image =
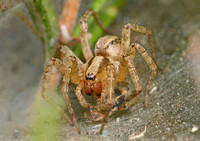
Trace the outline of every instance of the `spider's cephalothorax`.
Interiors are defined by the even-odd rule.
[[[104,81],[105,83],[107,79],[106,66],[111,62],[109,61],[114,61],[112,62],[119,60],[120,50],[121,45],[120,44],[120,39],[114,36],[103,36],[105,37],[101,37],[97,42],[95,46],[95,52],[96,56],[90,59],[86,64],[85,74],[84,89],[86,93],[86,94],[91,95],[92,93],[96,95],[94,96],[100,96],[101,94],[102,88],[102,84]]]
[[[95,46],[95,55],[97,56],[112,57],[119,57],[120,53],[121,46],[121,42],[119,38],[115,36],[108,36],[110,35],[102,37],[97,41],[97,42]]]
[[[105,31],[105,28],[104,28],[95,12],[90,8],[82,17],[80,21],[81,41],[83,54],[86,60],[86,63],[83,63],[69,48],[65,46],[61,46],[60,51],[67,57],[63,61],[53,58],[49,61],[45,69],[45,73],[43,79],[42,91],[42,95],[44,99],[52,105],[59,111],[64,114],[65,117],[70,124],[75,124],[78,132],[80,133],[80,129],[77,123],[72,106],[69,99],[68,94],[69,81],[77,85],[75,93],[82,107],[90,110],[93,121],[97,121],[103,119],[103,122],[99,133],[102,133],[110,112],[114,109],[124,109],[125,105],[135,98],[140,92],[142,88],[140,84],[138,75],[134,66],[133,60],[135,56],[135,52],[138,51],[144,59],[148,65],[151,71],[150,78],[147,85],[146,90],[146,94],[145,105],[147,105],[149,91],[151,87],[152,83],[157,71],[157,68],[153,60],[155,57],[153,39],[151,29],[142,26],[131,24],[127,24],[123,27],[122,32],[121,39],[117,37],[108,35],[100,38],[97,42],[95,46],[95,57],[93,54],[89,46],[88,37],[88,29],[87,22],[88,18],[92,15],[98,22],[101,28]],[[51,99],[49,97],[47,93],[49,78],[54,65],[63,75],[62,88],[62,92],[73,121],[65,114],[64,110],[59,106]],[[130,32],[133,31],[143,33],[148,35],[151,52],[153,59],[149,56],[145,49],[141,45],[134,43],[130,44]],[[129,72],[136,90],[130,93],[130,95],[126,95],[126,90],[121,89],[117,88],[119,83],[124,82],[126,77]],[[94,95],[96,99],[96,105],[92,105],[87,102],[83,94],[81,93],[83,89],[87,95]],[[120,94],[116,97],[115,94]]]

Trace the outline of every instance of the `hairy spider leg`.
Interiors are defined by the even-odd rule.
[[[104,82],[102,85],[102,90],[101,94],[100,101],[96,104],[98,104],[97,107],[98,109],[96,110],[101,111],[102,111],[106,109],[106,103],[105,105],[106,101],[107,93],[107,89],[106,85],[107,87],[107,82]],[[98,103],[100,103],[99,105]]]
[[[126,97],[122,104],[119,106],[119,109],[123,109],[126,108],[130,106],[133,104],[131,103],[131,105],[126,105],[126,103],[127,103],[139,95],[140,92],[136,92],[136,91],[134,91],[131,93],[131,95],[129,95],[128,97]],[[128,106],[126,107],[126,106]],[[135,101],[134,101],[135,102]],[[125,105],[126,105],[126,106]]]
[[[81,60],[77,57],[75,55],[67,46],[62,45],[61,47],[60,45],[60,51],[65,55],[66,59],[70,57],[71,56],[75,57],[77,62],[77,66],[80,66],[76,68],[74,66],[74,69],[79,69],[76,71],[80,74],[78,74],[80,77],[79,76],[80,80],[81,81],[82,81],[83,77],[82,78],[83,74],[81,66],[83,65],[83,64]],[[81,82],[80,85],[79,83],[75,90],[75,93],[82,107],[87,108],[85,109],[89,108],[90,105],[89,105],[81,93],[82,88],[83,90],[83,85],[85,85]],[[73,80],[71,81],[75,82],[75,80]]]
[[[141,33],[149,35],[148,36],[149,43],[151,55],[152,55],[153,60],[158,67],[158,63],[156,62],[156,58],[154,46],[154,42],[153,38],[152,31],[151,29],[143,26],[132,24],[126,24],[122,30],[122,41],[121,45],[122,43],[121,55],[123,55],[128,50],[130,43],[130,35],[131,29],[133,32],[137,32]]]
[[[68,89],[69,85],[70,77],[72,70],[72,66],[75,64],[77,64],[76,57],[72,56],[70,56],[67,61],[66,64],[65,70],[64,72],[62,87],[62,91],[66,104],[68,108],[69,112],[70,113],[74,123],[79,134],[80,133],[81,133],[80,129],[77,122],[76,118],[74,114],[74,112],[69,99],[68,94]]]
[[[65,66],[64,65],[59,59],[53,58],[50,61],[49,60],[45,69],[43,80],[42,87],[42,95],[45,100],[57,110],[62,114],[63,114],[66,119],[69,123],[71,125],[73,125],[73,123],[70,119],[65,113],[63,109],[51,99],[48,95],[47,91],[49,87],[49,80],[50,76],[53,66],[55,66],[60,72],[64,74],[64,70]]]
[[[133,82],[135,86],[136,92],[139,92],[137,93],[141,92],[142,88],[140,84],[139,76],[138,75],[136,71],[136,69],[134,65],[134,63],[132,59],[132,57],[128,56],[123,59],[126,61],[128,68],[129,71],[132,78]]]
[[[81,42],[83,54],[86,60],[87,61],[93,57],[93,55],[89,45],[88,36],[88,24],[87,22],[90,16],[93,16],[94,18],[97,22],[100,27],[104,32],[109,33],[104,26],[96,13],[93,9],[89,9],[89,11],[88,9],[82,17],[81,16],[80,23],[80,28],[81,38]]]
[[[103,118],[103,122],[100,129],[99,133],[102,134],[104,127],[109,115],[109,113],[111,110],[113,102],[114,92],[114,84],[115,80],[114,75],[114,70],[115,72],[114,65],[112,64],[108,64],[107,69],[107,73],[108,77],[107,82],[107,88],[106,86],[107,90],[107,105],[104,120]]]
[[[141,55],[147,63],[152,72],[146,88],[145,105],[146,107],[148,104],[148,98],[150,87],[151,89],[152,82],[155,77],[157,71],[157,67],[155,63],[154,63],[156,59],[155,57],[154,44],[153,40],[152,31],[151,29],[146,27],[133,24],[126,24],[122,30],[122,39],[121,44],[122,46],[121,51],[121,55],[123,56],[127,56],[127,52],[129,52],[129,50],[132,52],[136,52],[131,50],[136,50],[134,49],[129,49],[130,42],[130,36],[131,30],[142,33],[147,34],[149,39],[149,43],[151,50],[152,58],[148,55],[145,49],[141,45],[137,45],[136,48],[137,50]],[[135,48],[133,47],[137,44],[133,44],[132,43],[131,48]],[[130,60],[129,58],[128,60]],[[132,62],[133,64],[133,61]]]
[[[152,86],[153,79],[155,78],[157,71],[157,67],[154,61],[148,54],[144,47],[143,47],[139,44],[132,44],[131,47],[132,45],[133,49],[137,49],[137,50],[139,53],[141,55],[148,65],[151,71],[151,73],[146,89],[145,102],[145,106],[149,105],[148,104],[148,100],[149,92]]]
[[[81,91],[83,89],[83,85],[85,84],[82,83],[78,84],[78,85],[75,90],[75,93],[78,99],[80,104],[81,104],[81,106],[87,109],[91,107],[86,100],[82,94]]]

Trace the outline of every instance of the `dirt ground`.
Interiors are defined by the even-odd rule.
[[[81,135],[77,133],[75,127],[72,127],[64,121],[63,128],[56,140],[128,140],[132,134],[138,135],[146,129],[145,134],[138,140],[177,140],[181,141],[192,140],[200,140],[200,65],[198,56],[200,56],[200,1],[196,0],[187,1],[187,0],[176,1],[170,0],[153,0],[155,1],[143,0],[138,1],[128,0],[124,7],[120,12],[110,29],[115,35],[120,36],[122,27],[127,23],[133,23],[146,26],[152,28],[154,37],[156,54],[158,63],[162,71],[159,71],[154,82],[152,91],[149,98],[149,106],[144,109],[144,93],[140,93],[137,103],[126,111],[114,114],[106,125],[102,135],[98,135],[88,134],[88,131],[97,131],[100,127],[100,123],[94,123],[83,118],[83,113],[79,112],[80,106],[74,103],[79,101],[71,95],[75,112],[78,116],[78,122],[82,132]],[[33,103],[35,95],[38,91],[43,70],[43,57],[41,43],[23,24],[11,11],[0,15],[0,80],[0,140],[5,141],[11,141],[26,140],[28,127],[25,123],[30,111],[30,105]],[[149,75],[149,70],[143,59],[137,54],[135,61],[136,67],[142,83],[144,89]],[[132,42],[136,42],[141,44],[147,49],[149,49],[147,36],[135,33],[132,36]],[[26,10],[22,5],[18,7],[27,14]]]

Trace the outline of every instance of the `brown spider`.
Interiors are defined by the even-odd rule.
[[[152,55],[155,59],[153,39],[151,29],[142,26],[131,24],[127,24],[123,27],[122,32],[121,39],[115,36],[111,36],[109,35],[99,38],[95,46],[95,56],[93,56],[92,52],[89,46],[88,39],[88,27],[87,23],[88,19],[91,15],[95,18],[102,29],[105,30],[105,29],[98,18],[95,12],[91,8],[81,17],[80,21],[81,41],[83,54],[86,60],[86,63],[84,63],[77,57],[74,54],[68,47],[64,46],[60,46],[60,51],[65,55],[66,59],[63,61],[53,58],[49,61],[45,69],[42,87],[42,95],[46,101],[52,105],[59,111],[63,113],[68,122],[72,125],[74,123],[77,129],[78,133],[80,133],[80,129],[77,123],[75,115],[68,96],[68,90],[70,79],[72,83],[77,84],[75,91],[75,93],[81,105],[85,108],[91,110],[91,116],[96,114],[99,116],[103,115],[103,119],[102,125],[100,129],[99,133],[102,133],[110,112],[112,108],[117,106],[119,110],[123,108],[125,104],[137,96],[141,92],[142,88],[140,84],[138,75],[134,66],[133,60],[135,55],[136,50],[140,53],[148,65],[151,71],[150,78],[147,85],[146,92],[145,104],[147,105],[148,98],[148,94],[157,71],[157,67],[152,58],[148,54],[145,49],[141,45],[134,43],[130,44],[130,36],[131,30],[137,32],[143,33],[148,35]],[[62,88],[62,92],[68,108],[70,114],[71,114],[73,122],[70,119],[61,108],[50,99],[47,94],[50,73],[52,69],[54,65],[63,75]],[[135,86],[135,92],[128,96],[123,99],[120,95],[116,100],[114,97],[114,93],[117,93],[116,88],[119,83],[125,80],[128,73],[131,75],[133,83]],[[87,102],[82,93],[82,88],[87,95],[94,95],[97,101],[95,106],[93,106]],[[98,120],[102,119],[102,118],[97,118],[92,120]],[[121,93],[123,90],[117,91]]]

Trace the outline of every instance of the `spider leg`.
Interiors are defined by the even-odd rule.
[[[81,92],[82,88],[83,88],[83,84],[81,82],[76,88],[75,92],[78,99],[82,107],[86,108],[86,109],[90,108],[90,111],[93,121],[97,121],[101,120],[104,116],[104,115],[97,111],[102,111],[102,109],[105,110],[105,102],[101,104],[100,102],[97,102],[97,106],[93,106],[89,104],[83,96]],[[87,119],[87,116],[85,112],[85,116]]]
[[[109,115],[109,113],[111,110],[113,102],[114,92],[114,81],[115,83],[114,73],[115,69],[113,64],[109,64],[107,67],[107,73],[108,77],[107,82],[107,105],[105,113],[105,118],[104,116],[103,122],[100,129],[99,133],[102,134],[104,127]]]
[[[151,88],[154,77],[155,78],[157,71],[157,67],[155,63],[151,57],[150,57],[145,49],[145,48],[138,44],[132,44],[132,47],[136,48],[137,50],[141,55],[148,65],[151,71],[151,73],[146,89],[145,104],[146,107],[148,104],[148,100],[149,92]]]
[[[69,99],[68,94],[68,89],[69,85],[70,77],[72,70],[73,65],[76,63],[77,63],[76,57],[72,56],[70,56],[67,61],[66,64],[65,70],[63,78],[62,89],[63,95],[67,106],[70,114],[71,114],[72,118],[78,132],[79,133],[81,133],[80,129],[77,122],[76,118],[74,114],[74,112]]]
[[[151,54],[154,61],[157,65],[155,53],[154,44],[153,38],[152,31],[151,29],[143,26],[132,24],[126,24],[122,30],[122,41],[121,45],[122,43],[121,55],[127,54],[126,53],[129,47],[130,43],[130,34],[131,30],[135,32],[144,33],[142,34],[147,34],[148,36],[149,43],[150,47]]]
[[[102,89],[101,96],[99,101],[97,101],[97,108],[98,106],[97,110],[100,111],[104,111],[106,108],[105,102],[106,103],[107,89],[106,84],[107,86],[106,82],[107,83],[106,81],[104,84],[103,82]]]
[[[92,9],[92,8],[88,10],[92,11],[93,16],[96,21],[102,30],[106,33],[110,35],[111,33],[105,28],[100,19],[96,12]]]
[[[83,96],[81,92],[82,88],[83,88],[83,84],[80,83],[76,88],[75,92],[78,99],[82,107],[86,108],[86,109],[90,108],[90,106],[86,100]]]
[[[71,56],[77,57],[76,58],[76,59],[78,63],[79,64],[83,64],[81,60],[71,51],[68,47],[64,45],[60,45],[59,48],[60,51],[64,54],[66,59],[70,57]]]
[[[105,28],[99,18],[95,11],[92,9],[88,9],[90,10],[87,10],[83,16],[82,16],[80,20],[80,24],[81,40],[83,54],[86,60],[86,61],[92,58],[93,56],[92,52],[89,45],[88,38],[88,24],[87,22],[90,16],[93,16],[95,20],[96,20],[100,27],[104,32],[109,33]]]
[[[127,97],[126,98],[123,103],[119,106],[119,109],[127,108],[131,106],[133,104],[131,100],[133,100],[134,99],[134,104],[136,100],[134,98],[135,98],[138,96],[139,92],[134,91],[131,93],[132,94]],[[127,102],[131,101],[131,103],[129,103]],[[126,105],[126,103],[130,104],[128,105]]]
[[[58,59],[52,58],[47,64],[46,68],[45,69],[43,80],[42,87],[42,95],[45,100],[51,105],[57,109],[55,110],[57,110],[62,114],[63,114],[66,119],[69,123],[70,125],[74,125],[73,124],[69,117],[65,114],[64,110],[49,97],[47,91],[49,87],[49,82],[50,74],[52,70],[53,66],[54,66],[62,73],[64,73],[64,67],[65,67],[63,63]]]
[[[136,71],[136,69],[134,65],[133,59],[135,55],[135,54],[131,56],[127,56],[123,59],[126,61],[128,68],[129,71],[132,78],[133,82],[135,86],[136,92],[139,93],[141,92],[142,88],[140,82],[139,77]]]
[[[142,90],[142,88],[140,82],[139,77],[137,73],[136,69],[134,65],[134,61],[133,60],[135,56],[136,48],[134,48],[134,44],[131,44],[131,45],[127,50],[126,54],[123,55],[125,55],[124,59],[126,63],[131,76],[134,84],[135,86],[136,91],[133,91],[132,94],[127,97],[126,98],[124,102],[122,102],[124,103],[120,105],[120,109],[121,108],[128,102],[137,96]]]

